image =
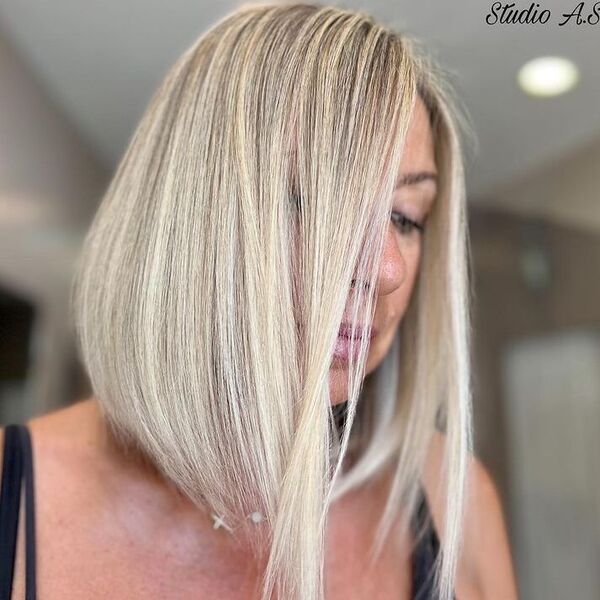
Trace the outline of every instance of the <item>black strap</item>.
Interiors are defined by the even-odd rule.
[[[439,553],[440,546],[424,491],[421,489],[418,505],[413,521],[413,532],[418,536],[416,544],[412,554],[412,564],[413,600],[431,600],[437,597],[434,588],[434,571],[435,561]]]
[[[13,583],[22,484],[23,476],[25,480],[26,574],[26,600],[35,600],[36,590],[35,555],[35,521],[33,475],[33,462],[30,433],[27,427],[21,424],[9,424],[4,429],[4,445],[1,488],[0,489],[0,600],[10,600]]]
[[[23,465],[25,480],[26,542],[26,591],[25,596],[26,600],[35,600],[36,596],[36,587],[35,520],[34,486],[33,473],[33,457],[30,433],[26,425],[21,425],[20,430],[24,461]]]

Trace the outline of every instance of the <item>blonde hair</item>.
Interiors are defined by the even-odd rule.
[[[413,514],[427,450],[438,422],[446,431],[440,485],[444,486],[446,519],[434,578],[442,599],[450,598],[454,586],[471,437],[469,351],[468,245],[461,145],[456,109],[438,69],[418,51],[416,41],[380,25],[366,13],[313,4],[245,4],[219,21],[180,56],[151,100],[112,179],[85,240],[72,290],[72,305],[81,358],[105,418],[116,439],[142,453],[198,507],[207,508],[246,533],[254,526],[255,552],[269,548],[262,588],[262,599],[317,600],[324,598],[324,531],[330,503],[394,465],[393,482],[370,558],[375,560],[399,510]],[[421,266],[409,305],[390,351],[376,371],[365,378],[366,338],[361,342],[358,360],[350,360],[345,425],[337,430],[329,396],[328,375],[337,332],[349,297],[355,321],[372,322],[379,260],[390,218],[392,192],[410,118],[418,94],[430,109],[440,189],[424,235]],[[264,527],[250,525],[245,516],[258,509],[267,517]],[[358,457],[348,471],[341,466],[351,447]]]

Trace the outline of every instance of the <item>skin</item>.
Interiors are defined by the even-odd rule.
[[[38,595],[46,600],[67,598],[133,600],[152,598],[176,598],[180,600],[257,598],[255,592],[264,564],[253,563],[244,547],[236,544],[223,529],[214,530],[210,521],[153,472],[122,456],[110,442],[96,399],[92,397],[27,422],[32,438],[35,479]],[[348,494],[332,507],[326,533],[326,597],[330,600],[397,600],[411,597],[410,540],[406,535],[395,544],[389,542],[372,571],[365,567],[365,552],[385,503],[389,482],[385,474],[373,486]],[[472,456],[469,465],[472,485],[466,508],[465,543],[458,565],[456,591],[457,600],[510,599],[517,597],[505,525],[496,488],[483,465]],[[368,351],[367,372],[374,370],[386,354],[408,304],[419,265],[421,246],[420,232],[403,233],[390,224],[379,276],[374,326],[379,332]],[[415,108],[398,177],[415,172],[435,172],[432,136],[424,105],[419,101]],[[419,222],[424,220],[435,198],[435,181],[429,180],[402,186],[394,194],[394,209]],[[442,531],[444,499],[436,495],[436,479],[442,459],[443,435],[436,433],[429,449],[423,483],[438,534]],[[24,523],[21,510],[13,597],[24,596]],[[345,401],[344,365],[337,365],[331,371],[331,396],[334,403]],[[0,462],[3,441],[0,429]]]

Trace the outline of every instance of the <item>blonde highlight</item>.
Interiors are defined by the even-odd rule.
[[[318,600],[324,599],[324,532],[329,508],[337,499],[394,465],[393,484],[370,556],[374,561],[401,507],[412,514],[427,448],[442,413],[446,432],[444,472],[446,519],[436,582],[442,600],[451,599],[460,544],[467,456],[471,446],[468,243],[462,153],[457,112],[442,80],[409,37],[386,28],[363,12],[305,3],[244,5],[220,20],[179,57],[153,96],[114,175],[86,237],[72,289],[72,306],[81,357],[107,422],[122,446],[135,448],[199,508],[221,515],[254,544],[253,552],[267,555],[261,599]],[[434,128],[440,187],[425,241],[422,265],[411,302],[392,350],[378,369],[365,379],[366,339],[361,342],[357,360],[350,360],[348,398],[343,426],[337,427],[329,399],[328,374],[339,324],[349,297],[355,322],[372,322],[378,266],[390,213],[395,168],[402,155],[409,119],[418,96],[426,100]],[[268,518],[258,529],[245,516],[258,509]],[[358,455],[349,471],[342,470],[349,449]]]

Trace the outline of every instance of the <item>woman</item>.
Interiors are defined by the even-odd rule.
[[[486,471],[470,454],[469,323],[466,220],[461,151],[454,110],[439,76],[405,36],[387,29],[363,13],[309,4],[245,5],[216,24],[179,58],[151,101],[110,184],[85,241],[73,290],[74,315],[81,356],[94,390],[92,398],[28,422],[35,473],[35,521],[38,589],[41,598],[279,598],[293,600],[365,598],[515,598],[516,592],[498,496]],[[19,598],[25,587],[25,561],[17,552],[14,589]],[[18,548],[26,547],[22,522]]]

